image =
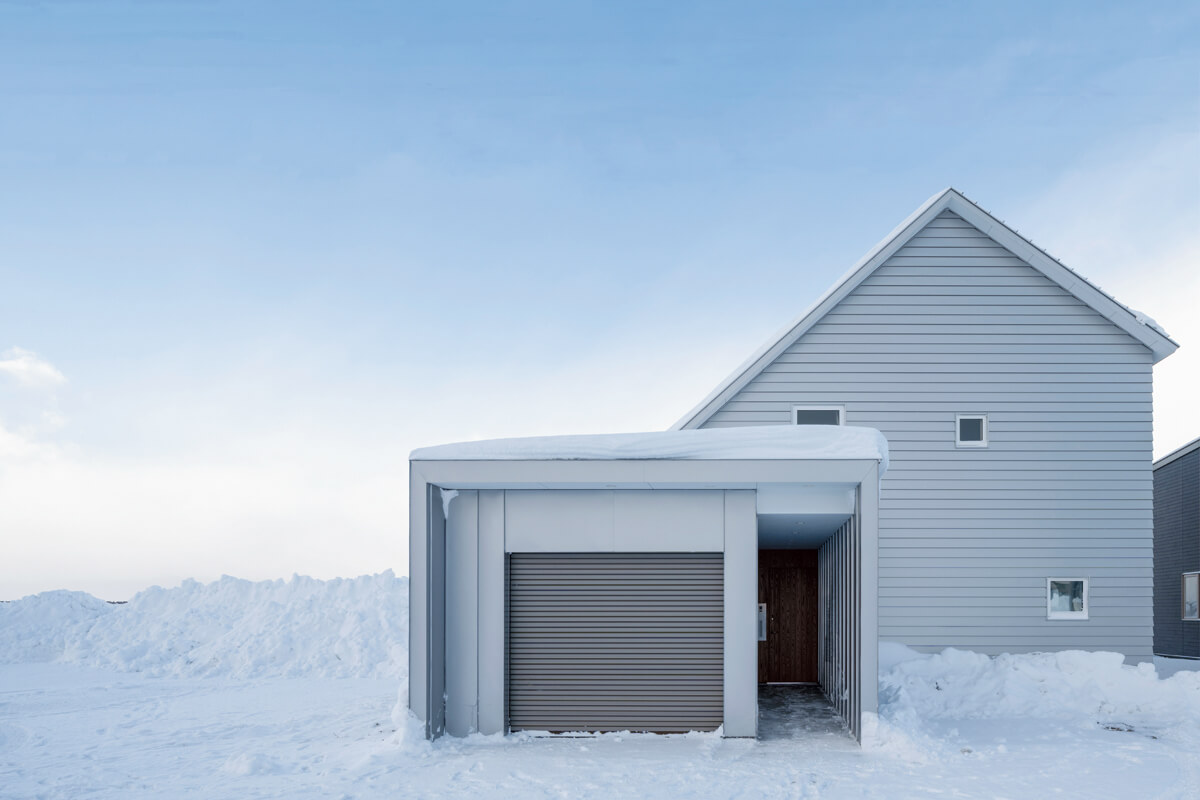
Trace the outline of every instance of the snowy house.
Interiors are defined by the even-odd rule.
[[[883,638],[928,651],[951,646],[989,653],[1081,649],[1115,650],[1138,662],[1152,654],[1151,367],[1178,347],[1153,322],[1116,301],[951,188],[921,206],[810,309],[754,354],[668,433],[467,443],[415,451],[410,461],[410,705],[431,735],[518,730],[712,730],[743,737],[756,735],[758,687],[768,683],[817,683],[858,737],[876,710],[877,643]]]
[[[1157,655],[1200,659],[1200,437],[1154,463],[1154,633],[1153,650]]]

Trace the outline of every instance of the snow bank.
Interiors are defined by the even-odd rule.
[[[1108,724],[1161,728],[1195,725],[1200,716],[1200,672],[1181,672],[1161,680],[1152,664],[1125,666],[1121,653],[1068,651],[1052,653],[1004,654],[995,657],[949,648],[936,655],[921,654],[901,645],[884,642],[880,649],[880,708],[877,740],[885,748],[909,749],[914,741],[925,741],[928,721],[940,720],[1020,718],[1074,720],[1089,726]]]
[[[407,666],[408,582],[389,571],[378,575],[323,581],[300,576],[287,580],[255,582],[226,577],[206,585],[190,580],[175,588],[153,587],[137,594],[126,604],[112,605],[81,592],[52,591],[0,604],[0,663],[66,662],[169,677],[404,677]]]
[[[414,450],[409,457],[414,460],[521,460],[716,459],[793,459],[802,460],[833,459],[878,460],[886,470],[888,453],[886,438],[873,428],[825,425],[801,426],[762,426],[620,434],[578,435],[501,439],[449,444]]]
[[[403,742],[424,741],[404,708],[407,673],[407,580],[390,573],[326,581],[297,576],[287,581],[253,582],[226,577],[206,585],[191,580],[172,590],[155,587],[137,594],[128,604],[111,605],[82,592],[49,591],[0,605],[0,663],[72,663],[168,677],[353,677],[396,678],[401,682],[394,721]],[[1200,671],[1185,670],[1161,680],[1151,663],[1128,667],[1117,653],[1070,651],[993,657],[952,648],[931,656],[894,643],[880,643],[880,710],[867,727],[871,747],[911,760],[931,759],[947,746],[948,727],[964,720],[1049,719],[1090,727],[1114,725],[1159,732],[1176,728],[1200,744]],[[225,767],[239,773],[265,768],[260,764],[236,762]]]

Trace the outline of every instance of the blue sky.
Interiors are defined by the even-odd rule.
[[[1200,249],[1200,7],[1193,3],[489,4],[137,2],[0,5],[0,529],[15,552],[0,567],[0,598],[51,588],[85,589],[109,598],[186,578],[350,575],[406,566],[406,454],[416,446],[486,436],[658,429],[669,425],[930,195],[952,184],[1117,297],[1159,319],[1184,347],[1156,370],[1156,453],[1200,435],[1185,399],[1196,388]]]

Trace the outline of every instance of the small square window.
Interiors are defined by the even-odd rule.
[[[844,425],[845,410],[843,406],[793,406],[793,425]]]
[[[988,418],[986,414],[957,414],[956,419],[956,447],[988,447]]]
[[[1182,577],[1182,620],[1200,620],[1200,573],[1185,573]]]
[[[1084,578],[1052,578],[1047,580],[1047,618],[1053,620],[1088,620],[1088,580]]]

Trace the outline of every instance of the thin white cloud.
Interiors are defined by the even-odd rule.
[[[23,387],[41,389],[52,388],[66,382],[66,378],[61,371],[35,353],[20,347],[12,347],[0,354],[0,375],[5,376]]]
[[[0,423],[0,479],[6,476],[6,468],[21,466],[33,461],[43,461],[53,458],[56,453],[54,446],[38,441],[35,435],[29,430],[10,430]]]

